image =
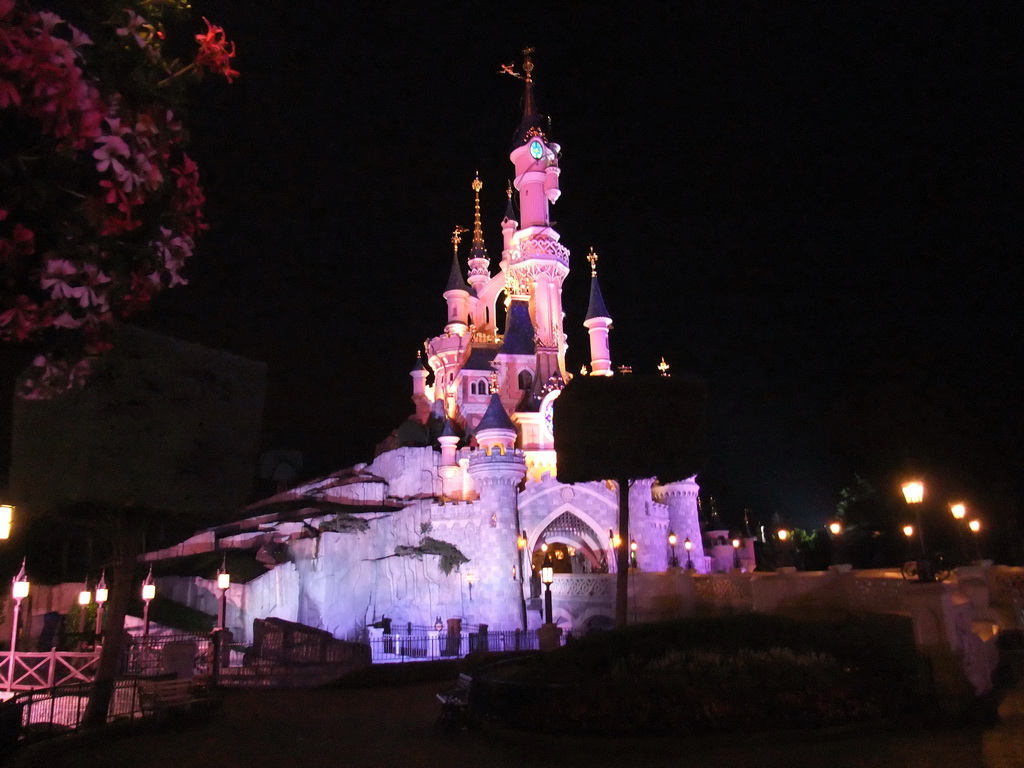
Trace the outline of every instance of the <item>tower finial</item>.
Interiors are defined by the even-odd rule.
[[[671,366],[666,362],[664,356],[662,356],[661,361],[657,367],[662,377],[668,377],[672,376],[668,372]]]
[[[458,251],[458,247],[461,242],[461,235],[469,230],[459,225],[456,225],[453,231],[451,240],[453,244],[453,250],[455,258],[457,258]]]
[[[480,180],[478,170],[472,183],[472,188],[475,194],[474,213],[473,240],[474,249],[475,247],[483,248],[483,239],[480,208],[480,192],[483,186]]]
[[[523,73],[516,71],[514,64],[506,64],[500,65],[499,73],[512,76],[525,81],[525,91],[523,105],[524,118],[538,115],[532,92],[532,72],[534,68],[532,56],[535,50],[532,46],[523,49]]]
[[[598,260],[598,254],[595,252],[593,247],[591,245],[588,255],[585,257],[591,266],[591,276],[596,277],[597,273],[596,268],[596,264]]]

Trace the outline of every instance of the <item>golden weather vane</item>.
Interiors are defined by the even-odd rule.
[[[593,247],[591,246],[589,252],[586,257],[591,266],[591,276],[596,278],[596,264],[598,260],[598,254],[595,252]]]
[[[534,66],[531,57],[535,50],[532,46],[522,50],[524,59],[523,66],[523,74],[516,71],[514,63],[504,64],[500,65],[499,74],[506,74],[516,78],[528,82],[532,82],[532,73]]]
[[[670,377],[670,374],[668,372],[670,365],[666,363],[663,355],[661,361],[657,368],[663,377]]]
[[[461,242],[461,235],[468,231],[467,228],[457,225],[453,230],[452,238],[453,248],[457,257],[458,247]]]

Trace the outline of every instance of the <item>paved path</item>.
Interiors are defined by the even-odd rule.
[[[133,734],[120,738],[79,740],[23,754],[17,768],[187,768],[212,766],[218,768],[427,767],[494,768],[552,765],[561,768],[599,768],[607,766],[747,768],[1024,768],[1024,688],[1018,687],[1003,701],[1001,724],[987,731],[979,727],[922,731],[853,729],[837,733],[799,732],[699,739],[570,737],[519,732],[489,726],[480,730],[448,733],[436,729],[438,682],[357,690],[237,691],[228,693],[223,712],[208,719]]]

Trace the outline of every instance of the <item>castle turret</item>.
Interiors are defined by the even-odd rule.
[[[432,393],[426,382],[429,373],[423,363],[421,353],[417,350],[416,362],[410,373],[412,380],[412,398],[415,408],[416,418],[422,423],[426,423],[429,416],[432,399]]]
[[[515,576],[519,561],[517,538],[519,487],[526,473],[526,463],[522,451],[515,449],[516,431],[496,392],[492,392],[488,408],[476,430],[475,436],[479,447],[470,456],[468,471],[479,494],[480,532],[473,564],[478,570],[479,584],[487,583],[487,590],[477,589],[473,614],[498,626],[522,626],[520,583]]]
[[[695,570],[702,572],[706,571],[702,535],[699,518],[698,503],[699,488],[694,476],[686,480],[656,486],[652,489],[654,498],[669,508],[669,529],[676,534],[680,546],[688,540],[692,546],[684,557],[682,565],[686,565],[686,556],[692,561]]]
[[[560,147],[549,139],[546,133],[547,121],[537,110],[533,92],[531,49],[525,52],[524,75],[505,69],[525,81],[523,117],[517,132],[510,158],[515,168],[514,184],[519,193],[520,229],[512,235],[506,255],[506,292],[511,300],[524,299],[529,301],[530,311],[538,342],[538,354],[554,358],[562,378],[567,378],[564,363],[566,340],[564,332],[561,293],[563,281],[569,271],[569,250],[559,242],[560,235],[550,226],[548,206],[559,198],[558,186]]]
[[[583,325],[588,329],[590,342],[591,360],[591,375],[611,376],[613,373],[611,363],[609,341],[609,331],[612,326],[612,320],[604,303],[597,277],[596,265],[598,257],[592,247],[587,258],[591,265],[591,282],[589,304]]]
[[[468,329],[467,319],[470,314],[470,290],[462,274],[458,260],[458,249],[462,233],[467,232],[465,228],[458,226],[454,228],[452,240],[453,246],[453,261],[446,289],[443,295],[448,305],[447,323],[445,327],[445,333],[464,334]]]

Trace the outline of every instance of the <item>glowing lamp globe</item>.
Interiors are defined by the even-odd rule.
[[[88,590],[84,590],[79,593],[78,598],[78,604],[81,606],[86,606],[90,604],[92,600],[92,592]]]
[[[789,538],[789,534],[788,530],[784,529],[780,529],[777,534],[780,541],[785,541]]]
[[[961,521],[966,515],[966,507],[964,503],[959,502],[950,505],[950,511],[954,518]]]
[[[919,481],[912,481],[903,484],[902,488],[907,504],[914,504],[921,503],[923,499],[924,489],[923,483]]]
[[[981,522],[977,519],[972,519],[968,524],[969,529],[974,533],[978,533],[981,529]]]
[[[838,536],[842,531],[842,525],[838,522],[833,522],[829,525],[829,529],[832,534]]]
[[[673,532],[668,533],[668,541],[669,545],[674,547],[677,542],[677,535]]]
[[[218,589],[222,590],[226,590],[230,587],[231,581],[231,577],[229,573],[225,572],[219,572],[217,578],[217,585]]]
[[[14,582],[12,590],[12,597],[16,600],[20,600],[25,598],[29,595],[30,589],[30,582],[26,579],[23,578]]]
[[[145,601],[149,601],[155,598],[156,590],[156,585],[151,583],[147,583],[142,585],[142,599]]]
[[[905,536],[908,538],[912,537],[914,534],[914,530],[913,526],[908,524],[903,526],[902,530]]]

